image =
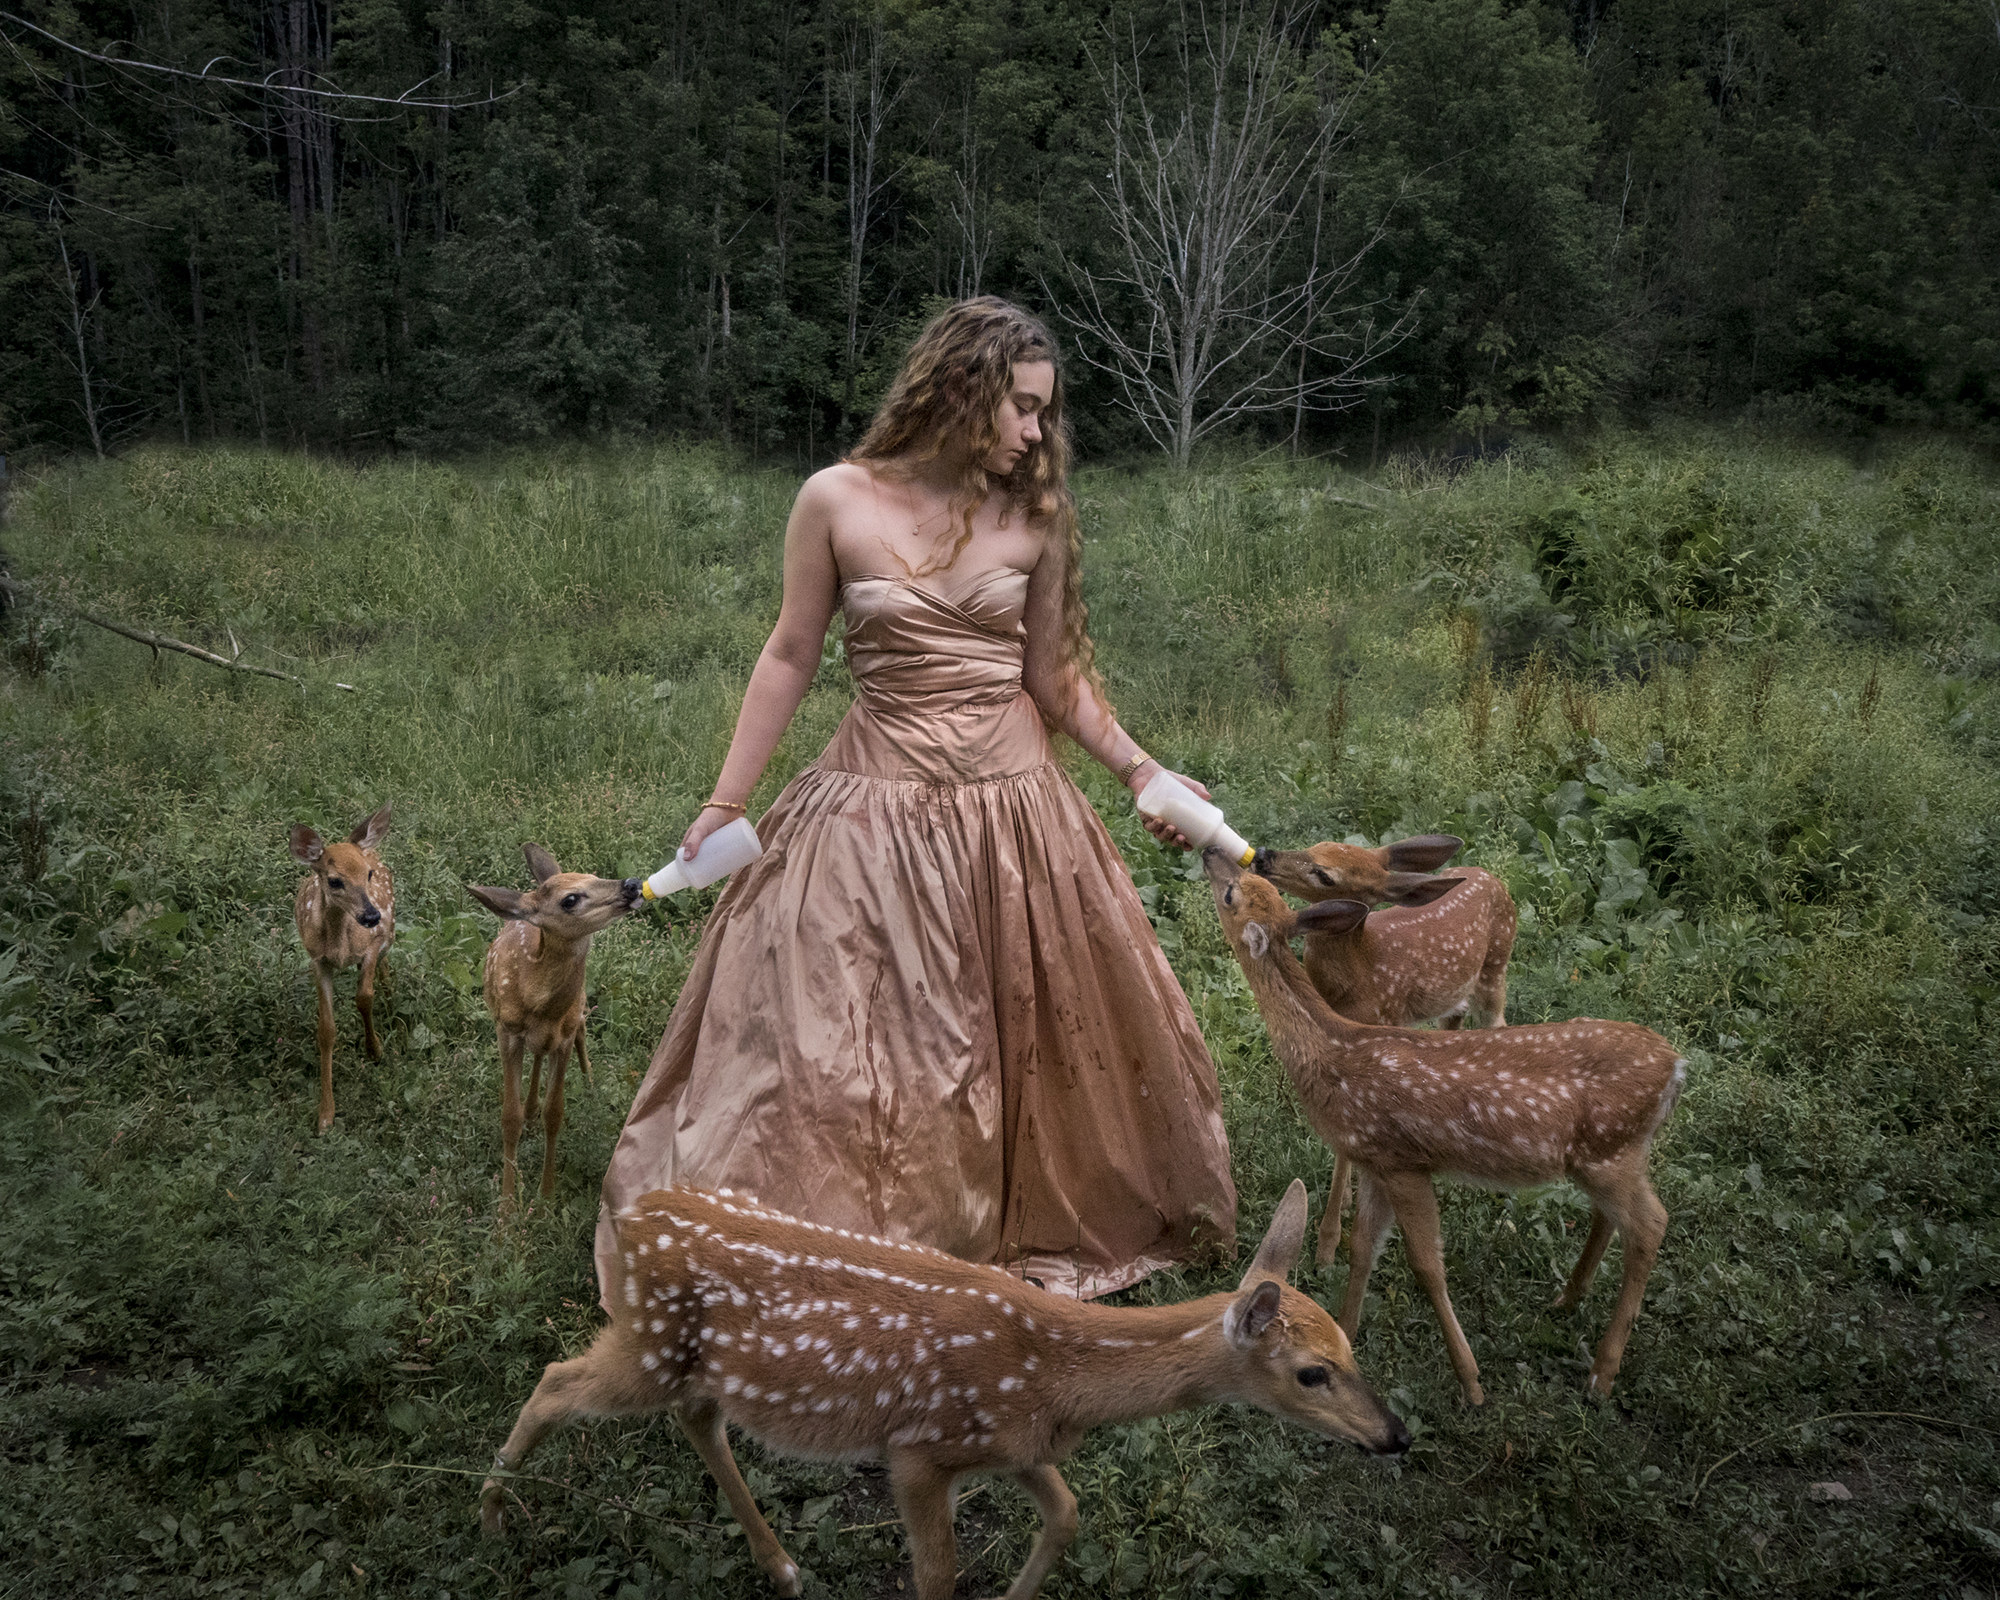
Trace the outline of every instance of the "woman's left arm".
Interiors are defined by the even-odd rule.
[[[1026,635],[1023,670],[1023,684],[1046,718],[1089,754],[1119,775],[1135,796],[1162,766],[1148,755],[1126,771],[1135,756],[1144,755],[1139,745],[1124,729],[1092,685],[1076,671],[1064,644],[1062,607],[1063,570],[1066,556],[1050,539],[1030,576],[1024,621]],[[1186,848],[1187,840],[1171,824],[1146,816],[1145,825],[1159,840]],[[1180,774],[1172,774],[1205,799],[1209,792],[1197,781]]]

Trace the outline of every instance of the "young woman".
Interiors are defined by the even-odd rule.
[[[781,615],[753,673],[714,795],[684,837],[689,855],[743,807],[814,676],[836,604],[857,700],[821,757],[790,784],[758,824],[765,853],[722,894],[607,1172],[597,1247],[601,1287],[623,1283],[608,1214],[672,1182],[734,1189],[808,1221],[932,1245],[1087,1297],[1109,1292],[1191,1253],[1233,1249],[1235,1200],[1213,1066],[1114,846],[1093,810],[1051,755],[1050,724],[1138,790],[1159,769],[1115,720],[1094,668],[1079,585],[1080,547],[1054,343],[1040,322],[990,296],[952,306],[922,332],[860,446],[803,486],[787,526]]]

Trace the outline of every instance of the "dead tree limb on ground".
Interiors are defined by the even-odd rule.
[[[14,603],[29,598],[67,613],[89,624],[150,647],[157,657],[160,650],[170,650],[227,670],[257,675],[292,683],[304,689],[303,680],[293,675],[241,661],[241,646],[231,639],[236,654],[226,657],[171,637],[135,627],[103,617],[83,608],[36,594],[12,577],[0,576],[0,587]]]

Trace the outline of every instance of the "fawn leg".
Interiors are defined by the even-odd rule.
[[[520,1093],[520,1073],[523,1050],[523,1035],[502,1025],[498,1030],[498,1042],[503,1071],[502,1098],[502,1129],[503,1161],[501,1183],[501,1204],[503,1212],[511,1208],[516,1191],[518,1142],[525,1120]]]
[[[889,1464],[892,1490],[911,1545],[916,1600],[950,1600],[956,1582],[953,1475],[906,1451],[892,1452]]]
[[[1350,1268],[1339,1323],[1350,1340],[1356,1336],[1369,1276],[1395,1214],[1381,1181],[1367,1168],[1359,1168],[1356,1213],[1350,1244]]]
[[[1607,1248],[1613,1231],[1611,1222],[1601,1208],[1593,1204],[1591,1226],[1579,1257],[1565,1287],[1553,1303],[1552,1309],[1563,1310],[1573,1309],[1581,1302]]]
[[[1442,1326],[1451,1361],[1469,1403],[1475,1406],[1484,1404],[1477,1365],[1448,1298],[1441,1245],[1439,1216],[1435,1191],[1428,1172],[1385,1175],[1384,1182],[1403,1233],[1413,1268],[1427,1294]]]
[[[540,1192],[544,1198],[554,1196],[556,1185],[556,1152],[558,1139],[564,1119],[564,1082],[568,1053],[567,1046],[559,1041],[550,1053],[548,1091],[544,1113],[545,1149]]]
[[[372,1059],[381,1060],[383,1052],[374,1026],[373,1013],[374,986],[380,950],[369,952],[362,960],[357,988],[357,1008],[363,1023],[365,1048]]]
[[[1609,1394],[1622,1360],[1623,1352],[1642,1302],[1645,1287],[1666,1229],[1668,1216],[1645,1174],[1646,1151],[1642,1147],[1615,1180],[1601,1189],[1590,1186],[1592,1202],[1604,1211],[1622,1236],[1623,1271],[1619,1296],[1610,1322],[1594,1357],[1589,1389],[1598,1396]]]
[[[594,1077],[587,1051],[585,1031],[580,1029],[576,1041],[576,1055],[587,1084],[594,1086]]]
[[[1346,1155],[1338,1153],[1328,1201],[1317,1231],[1315,1255],[1315,1265],[1321,1267],[1331,1265],[1337,1257],[1350,1180],[1351,1164]]]
[[[710,1401],[689,1401],[676,1409],[676,1418],[726,1497],[754,1558],[780,1596],[796,1597],[802,1592],[797,1568],[764,1518],[732,1455],[720,1410]]]
[[[1485,1015],[1487,1028],[1506,1027],[1505,1014],[1508,966],[1515,938],[1515,929],[1510,925],[1500,930],[1492,940],[1476,988],[1476,1000]]]
[[[616,1369],[600,1369],[594,1349],[575,1359],[550,1364],[492,1463],[495,1471],[517,1471],[545,1434],[579,1415],[629,1415],[645,1410],[616,1378]],[[505,1489],[502,1480],[489,1477],[482,1486],[480,1503],[482,1529],[490,1535],[502,1531]]]
[[[543,1052],[534,1052],[524,1116],[531,1121],[539,1114],[541,1102],[541,1082],[543,1059]]]
[[[1028,1559],[1004,1595],[1004,1600],[1032,1600],[1075,1536],[1078,1524],[1076,1499],[1057,1469],[1047,1463],[1015,1471],[1014,1478],[1034,1500],[1042,1516],[1042,1527]]]
[[[333,969],[325,963],[315,961],[315,973],[318,995],[316,1038],[320,1068],[320,1099],[318,1115],[318,1131],[323,1134],[333,1124],[335,1107],[332,1083],[332,1063],[336,1034],[334,1016]]]

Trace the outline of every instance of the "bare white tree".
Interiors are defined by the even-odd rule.
[[[844,411],[851,417],[857,406],[857,377],[864,339],[860,324],[864,265],[869,232],[878,215],[878,202],[902,169],[884,167],[882,142],[891,117],[912,84],[908,72],[899,70],[883,7],[875,5],[846,24],[842,56],[835,83],[847,124],[849,260],[845,286],[846,335]]]
[[[956,291],[960,299],[980,295],[985,266],[993,245],[993,221],[991,213],[990,177],[981,172],[981,137],[976,118],[975,89],[967,86],[959,108],[960,160],[953,173],[954,192],[947,205],[958,232]]]
[[[1069,295],[1043,283],[1060,316],[1085,334],[1084,357],[1116,380],[1122,401],[1180,466],[1211,432],[1253,413],[1290,409],[1296,430],[1305,409],[1336,410],[1356,403],[1374,381],[1367,366],[1408,331],[1408,321],[1347,298],[1363,258],[1380,236],[1379,224],[1346,253],[1330,257],[1338,159],[1349,143],[1353,91],[1341,93],[1312,76],[1290,36],[1295,17],[1275,0],[1184,0],[1169,63],[1153,64],[1131,24],[1094,56],[1107,104],[1111,170],[1091,189],[1108,222],[1110,245],[1103,263],[1057,248]]]
[[[70,328],[76,352],[72,362],[80,381],[82,396],[80,407],[86,420],[95,453],[100,460],[106,456],[100,419],[101,405],[93,384],[86,338],[87,317],[97,304],[98,297],[94,292],[86,303],[82,291],[82,275],[72,264],[63,228],[58,221],[55,228],[70,312]]]

